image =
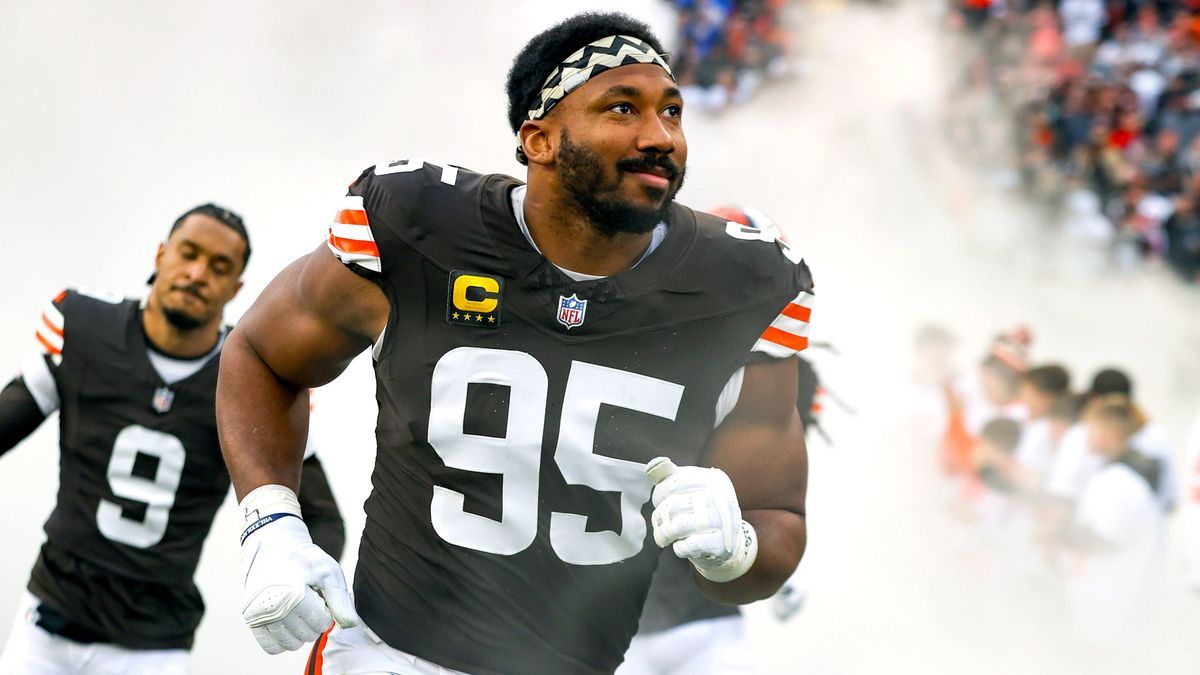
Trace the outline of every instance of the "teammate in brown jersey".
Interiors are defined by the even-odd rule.
[[[59,486],[57,505],[44,527],[47,535],[0,660],[0,675],[176,675],[188,671],[188,654],[205,606],[192,578],[215,513],[228,494],[230,482],[219,451],[214,409],[218,357],[227,333],[222,310],[238,291],[251,248],[241,217],[224,208],[207,203],[179,216],[157,254],[150,289],[144,301],[96,291],[65,290],[45,306],[31,335],[37,347],[20,372],[0,393],[0,454],[14,447],[58,410],[60,427]],[[305,486],[300,498],[316,539],[336,558],[344,541],[342,522],[319,463],[314,456],[304,461]]]

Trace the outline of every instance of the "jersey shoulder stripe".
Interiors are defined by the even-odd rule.
[[[42,308],[40,319],[37,323],[35,330],[35,337],[39,348],[41,352],[50,356],[56,360],[60,359],[63,351],[65,336],[65,318],[58,306],[62,299],[66,297],[67,291],[64,290]]]
[[[360,267],[377,273],[381,271],[379,250],[374,238],[361,196],[347,195],[328,229],[327,245],[331,251],[343,264]]]
[[[774,320],[764,331],[751,350],[777,358],[786,358],[797,354],[807,348],[812,304],[814,296],[809,291],[802,291],[785,306]]]

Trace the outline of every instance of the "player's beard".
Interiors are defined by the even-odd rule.
[[[599,154],[585,146],[572,143],[567,132],[564,128],[560,135],[560,150],[557,159],[561,182],[568,196],[597,230],[608,237],[621,233],[643,234],[652,230],[658,223],[666,220],[671,203],[682,185],[686,172],[684,168],[678,167],[668,155],[646,155],[637,159],[624,159],[617,162],[615,176],[608,181]],[[649,167],[660,167],[669,171],[671,184],[657,207],[640,206],[621,196],[619,192],[624,173]]]
[[[177,310],[165,307],[162,307],[161,311],[167,322],[177,329],[183,332],[193,331],[206,323],[205,319]]]

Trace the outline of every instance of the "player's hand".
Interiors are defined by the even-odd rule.
[[[342,570],[338,562],[313,544],[307,528],[300,517],[300,508],[294,492],[280,485],[265,485],[252,492],[240,503],[247,525],[242,542],[242,567],[244,575],[243,617],[261,647],[270,655],[295,650],[316,639],[336,621],[342,628],[356,626],[360,623]]]
[[[655,485],[652,495],[653,511],[651,519],[655,541],[661,547],[671,546],[678,557],[688,559],[706,579],[716,582],[727,582],[742,576],[754,563],[758,550],[757,538],[754,528],[742,518],[735,490],[728,476],[721,469],[690,466],[678,467],[665,457],[659,457],[648,463],[646,474]]]

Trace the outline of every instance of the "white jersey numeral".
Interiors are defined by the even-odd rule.
[[[428,441],[448,467],[503,476],[501,520],[465,512],[463,493],[435,484],[431,512],[434,530],[448,543],[491,553],[510,555],[527,549],[537,536],[540,462],[549,379],[544,368],[529,353],[462,346],[445,354],[434,368]],[[625,371],[573,361],[564,397],[555,460],[567,483],[621,494],[621,531],[587,532],[587,515],[552,511],[549,536],[552,548],[564,562],[581,565],[613,564],[640,552],[647,532],[641,509],[650,497],[651,487],[641,463],[597,455],[593,451],[600,406],[606,404],[675,420],[684,386]],[[503,439],[463,433],[468,386],[474,382],[510,386],[507,434]]]
[[[422,169],[426,162],[421,159],[391,160],[377,163],[374,168],[374,175],[379,176],[392,174],[413,172]],[[430,167],[441,168],[442,172],[440,178],[441,182],[448,185],[453,185],[457,182],[458,168],[451,166],[439,167],[430,163]]]
[[[581,565],[600,565],[614,563],[636,555],[641,549],[646,535],[646,524],[640,509],[650,499],[652,486],[645,474],[645,464],[593,454],[595,435],[601,404],[607,404],[675,420],[684,386],[629,372],[581,362],[573,361],[564,398],[555,460],[568,484],[584,485],[600,491],[620,492],[621,533],[610,531],[586,532],[587,516],[553,511],[550,523],[550,543],[559,557],[569,563]]]
[[[445,541],[465,547],[502,555],[514,554],[527,548],[536,536],[543,417],[547,398],[548,380],[545,370],[532,356],[523,352],[461,347],[446,353],[436,364],[433,375],[428,441],[449,468],[502,475],[502,515],[500,521],[464,511],[465,494],[440,486],[434,486],[431,514],[433,528]],[[510,386],[507,434],[503,439],[463,433],[468,386],[471,382]]]
[[[158,543],[166,532],[170,510],[174,503],[186,457],[182,442],[175,436],[136,425],[132,425],[121,430],[116,437],[107,470],[107,476],[113,495],[146,503],[146,512],[142,522],[124,517],[122,506],[105,499],[101,500],[97,510],[97,522],[100,532],[108,539],[139,548],[148,548]],[[154,479],[132,475],[138,453],[158,457],[158,464]]]

